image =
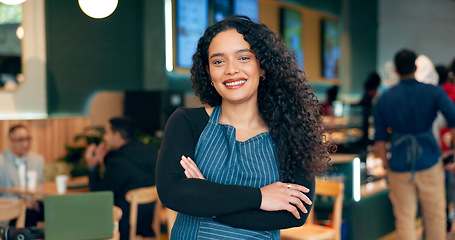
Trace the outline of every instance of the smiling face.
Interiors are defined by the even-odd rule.
[[[241,103],[247,101],[257,101],[257,94],[259,82],[259,78],[263,73],[253,51],[250,48],[249,43],[244,40],[243,36],[234,29],[218,33],[213,39],[209,47],[208,52],[209,61],[208,70],[212,81],[215,88],[222,98],[223,102]]]

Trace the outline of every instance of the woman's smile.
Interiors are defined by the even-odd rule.
[[[231,79],[223,82],[224,85],[229,89],[235,89],[240,88],[248,81],[245,79]]]

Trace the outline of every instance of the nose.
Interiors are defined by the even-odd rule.
[[[225,70],[226,74],[231,75],[232,75],[239,72],[239,69],[236,62],[234,61],[228,61],[226,64],[226,68]]]

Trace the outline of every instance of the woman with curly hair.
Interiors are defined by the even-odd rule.
[[[329,165],[328,149],[323,139],[323,131],[320,125],[318,102],[303,72],[298,69],[295,57],[286,47],[281,39],[264,25],[255,23],[246,17],[233,16],[209,27],[199,41],[191,70],[191,80],[197,96],[211,107],[201,108],[178,108],[168,120],[157,165],[157,187],[160,199],[165,206],[178,212],[171,235],[171,239],[280,239],[279,229],[301,226],[307,218],[314,196],[314,178],[325,171]]]

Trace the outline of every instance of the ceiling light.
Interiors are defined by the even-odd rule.
[[[80,7],[85,14],[93,18],[100,19],[100,18],[104,18],[108,16],[113,13],[116,8],[118,4],[118,0],[78,0],[79,4]]]

